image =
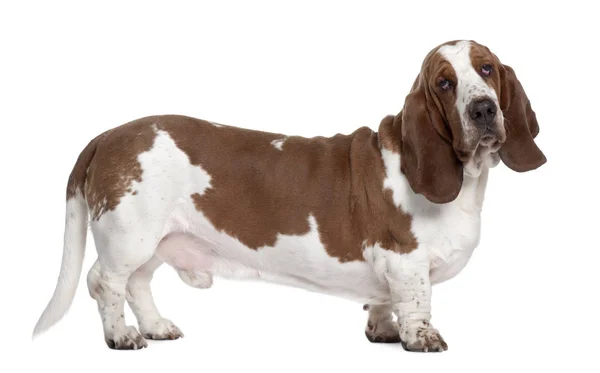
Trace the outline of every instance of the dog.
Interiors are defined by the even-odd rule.
[[[67,181],[63,260],[56,290],[34,329],[34,338],[61,320],[72,303],[81,273],[89,222],[98,255],[86,278],[90,296],[97,301],[107,347],[114,349],[139,349],[147,346],[147,339],[177,339],[184,335],[173,323],[160,315],[149,288],[153,273],[163,262],[171,266],[188,286],[209,289],[215,276],[236,279],[253,278],[352,299],[362,303],[369,316],[364,332],[369,341],[377,343],[400,343],[406,351],[447,351],[447,344],[431,323],[431,286],[452,278],[464,268],[480,239],[480,216],[489,170],[501,162],[518,173],[534,170],[546,163],[546,157],[534,141],[539,131],[536,115],[512,67],[503,64],[487,47],[471,40],[454,40],[437,46],[427,54],[399,113],[383,117],[376,132],[364,126],[349,134],[308,138],[246,129],[181,115],[160,115],[141,118],[111,129],[93,138],[80,154]],[[127,325],[123,316],[126,301],[138,321],[139,329]]]

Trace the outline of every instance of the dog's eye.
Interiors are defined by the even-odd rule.
[[[484,64],[483,66],[482,64],[481,71],[482,75],[487,76],[489,76],[491,73],[493,69],[493,67],[489,64]]]
[[[449,90],[452,85],[452,83],[448,80],[443,78],[439,81],[438,85],[439,84],[440,89],[445,90]]]

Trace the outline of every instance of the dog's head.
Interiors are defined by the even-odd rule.
[[[539,131],[536,116],[524,91],[512,68],[503,64],[488,48],[473,41],[454,41],[436,47],[427,56],[400,113],[394,118],[394,126],[400,130],[401,167],[413,190],[435,203],[446,203],[456,198],[462,186],[463,175],[478,176],[483,167],[494,167],[501,160],[511,169],[520,172],[536,169],[546,162],[546,157],[533,141]]]

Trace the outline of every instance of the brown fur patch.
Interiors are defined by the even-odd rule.
[[[446,203],[455,199],[461,188],[463,175],[462,164],[457,156],[455,148],[460,150],[462,135],[462,128],[455,103],[456,96],[453,90],[441,91],[439,83],[442,78],[456,82],[456,75],[452,67],[437,51],[441,46],[456,43],[452,41],[441,45],[430,51],[423,61],[420,72],[415,80],[400,112],[394,117],[389,117],[382,122],[379,130],[382,144],[390,150],[401,154],[401,171],[407,178],[413,191],[424,196],[429,200],[436,203]]]
[[[143,182],[143,171],[137,159],[137,155],[152,148],[156,130],[165,130],[182,151],[188,155],[191,164],[201,166],[211,177],[211,186],[201,195],[197,193],[187,196],[215,227],[238,239],[252,249],[275,245],[278,234],[291,235],[303,235],[310,231],[308,218],[311,214],[317,221],[320,237],[329,255],[343,262],[363,260],[364,245],[380,244],[384,248],[403,253],[409,252],[417,247],[416,240],[410,231],[411,217],[395,207],[389,190],[383,191],[384,170],[377,134],[365,126],[348,135],[339,134],[329,138],[323,137],[306,138],[251,130],[224,125],[217,127],[206,121],[178,115],[167,115],[142,118],[108,131],[94,140],[82,153],[69,182],[68,199],[85,184],[85,193],[93,218],[97,219],[104,213],[117,207],[121,198],[127,194],[137,195],[132,188],[132,181]],[[276,149],[270,142],[285,137],[282,150]]]
[[[499,73],[501,65],[500,61],[491,52],[488,48],[473,41],[471,41],[471,47],[469,55],[471,60],[471,63],[476,72],[481,75],[481,69],[484,64],[488,64],[492,66],[492,72],[487,76],[482,76],[482,78],[496,93],[499,100],[501,96],[501,90],[500,73]]]
[[[364,245],[380,244],[384,248],[407,254],[418,246],[410,228],[412,218],[394,205],[390,190],[382,189],[385,173],[380,146],[402,155],[401,171],[406,175],[413,190],[438,203],[451,201],[457,196],[462,182],[462,166],[459,159],[466,154],[461,143],[460,126],[455,106],[455,95],[451,92],[439,92],[438,81],[441,77],[455,80],[455,72],[437,51],[441,44],[428,54],[400,113],[383,119],[377,134],[365,126],[347,135],[307,138],[257,131],[222,125],[184,116],[170,115],[141,118],[106,132],[93,139],[81,153],[71,173],[67,187],[67,199],[74,197],[79,190],[86,198],[94,220],[117,207],[122,197],[128,194],[139,196],[132,186],[133,181],[143,182],[143,171],[137,159],[138,155],[152,147],[156,129],[167,131],[180,149],[188,155],[191,164],[201,166],[211,177],[211,187],[202,194],[196,193],[186,196],[217,228],[235,237],[252,249],[274,245],[278,234],[303,235],[310,231],[308,216],[313,215],[318,223],[320,237],[329,255],[343,261],[363,260]],[[500,94],[501,106],[508,120],[509,138],[499,153],[508,166],[521,172],[539,167],[546,159],[532,140],[540,130],[528,99],[510,67],[501,65],[498,84],[494,78],[490,82]],[[488,56],[488,49],[474,43],[473,64],[481,64]],[[282,150],[273,147],[272,141],[284,139]]]
[[[86,187],[86,198],[91,210],[92,219],[97,219],[105,212],[114,210],[122,197],[133,192],[131,188],[133,181],[142,182],[142,169],[137,157],[143,152],[150,150],[153,144],[155,136],[154,129],[149,126],[147,120],[141,119],[116,128],[108,132],[102,140],[98,142],[95,155],[89,166]]]
[[[66,199],[74,198],[79,191],[84,196],[84,187],[86,180],[88,167],[95,154],[97,145],[100,140],[107,133],[102,133],[88,143],[88,144],[80,154],[71,172],[67,183],[66,194]]]
[[[215,227],[235,237],[252,249],[275,245],[278,234],[301,235],[309,232],[308,216],[313,215],[317,221],[321,240],[330,255],[343,262],[363,259],[363,241],[368,245],[379,243],[384,247],[407,253],[416,247],[416,242],[410,231],[411,218],[394,207],[390,195],[383,190],[384,169],[378,145],[377,134],[364,126],[348,135],[339,134],[330,138],[320,137],[308,138],[289,136],[285,138],[282,150],[277,149],[270,143],[284,135],[225,126],[217,127],[199,119],[177,116],[160,117],[159,127],[169,133],[179,148],[187,154],[192,164],[201,166],[211,177],[211,187],[203,195],[195,194],[190,196],[198,210],[202,211]]]
[[[67,199],[74,197],[78,189],[85,197],[91,212],[91,218],[97,220],[106,212],[113,210],[117,207],[122,197],[128,194],[136,195],[137,191],[131,189],[133,181],[142,182],[142,168],[137,158],[140,153],[147,151],[151,148],[155,137],[155,130],[147,124],[152,121],[152,117],[138,119],[107,131],[98,136],[88,144],[79,157],[70,176],[67,187]]]

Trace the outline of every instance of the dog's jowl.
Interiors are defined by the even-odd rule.
[[[479,240],[481,211],[489,169],[501,162],[518,173],[535,169],[547,161],[534,141],[539,131],[536,116],[513,69],[505,65],[485,47],[473,41],[452,41],[436,47],[426,56],[417,77],[397,115],[383,117],[376,132],[364,126],[349,134],[309,138],[250,130],[179,115],[145,117],[114,128],[92,139],[79,155],[67,183],[64,252],[57,288],[33,333],[44,332],[62,318],[71,304],[81,273],[89,221],[99,257],[86,276],[90,295],[97,303],[107,345],[115,349],[137,349],[147,346],[146,339],[177,339],[183,335],[176,325],[160,313],[149,289],[153,273],[164,262],[175,269],[185,284],[202,289],[211,287],[214,277],[243,278],[251,277],[353,299],[364,304],[369,318],[364,332],[370,342],[397,342],[410,351],[444,351],[448,346],[431,321],[431,286],[454,277],[467,263]],[[137,328],[123,316],[126,301],[137,319]]]

